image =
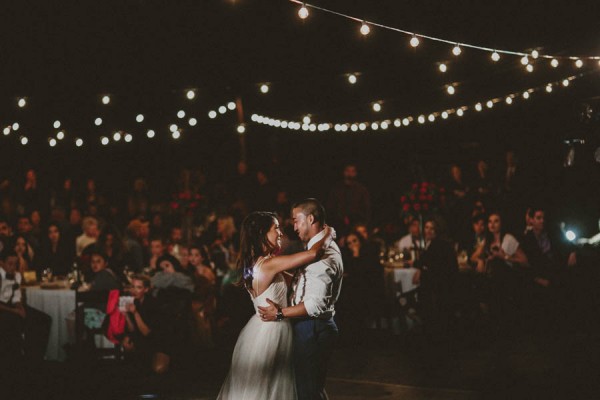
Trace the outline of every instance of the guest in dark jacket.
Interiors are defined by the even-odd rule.
[[[90,285],[90,289],[100,291],[107,290],[107,291],[115,289],[120,290],[122,286],[120,281],[115,274],[109,267],[108,262],[108,256],[99,250],[94,250],[91,255],[91,269],[94,274]]]
[[[47,238],[43,239],[41,254],[39,258],[37,258],[36,263],[39,269],[50,268],[55,276],[65,276],[70,272],[74,257],[74,247],[70,246],[62,235],[61,230],[57,223],[51,222],[47,229]]]
[[[420,259],[414,265],[418,270],[413,278],[414,282],[420,284],[419,293],[419,299],[422,314],[429,332],[439,337],[447,331],[449,320],[455,304],[453,293],[454,282],[458,272],[458,263],[452,244],[438,236],[439,224],[431,218],[425,222],[424,227],[425,250]]]

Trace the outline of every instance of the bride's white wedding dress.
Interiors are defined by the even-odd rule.
[[[256,312],[250,319],[239,335],[233,354],[231,368],[218,396],[217,400],[296,400],[295,381],[292,360],[293,331],[289,319],[277,322],[263,322],[258,315],[258,306],[268,306],[267,298],[283,306],[287,305],[287,287],[282,274],[277,274],[267,289],[258,296],[252,298]],[[253,268],[253,288],[259,286],[264,280],[260,266],[265,259],[260,259]]]

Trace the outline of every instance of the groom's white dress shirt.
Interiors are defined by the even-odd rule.
[[[298,271],[293,293],[292,304],[295,305],[303,302],[309,316],[314,318],[325,319],[329,319],[335,314],[335,310],[334,306],[339,296],[341,288],[343,271],[343,264],[340,249],[333,240],[326,249],[322,258],[318,261],[307,266],[302,270]],[[307,249],[311,249],[314,244],[323,238],[325,231],[323,230],[316,235],[308,242]]]

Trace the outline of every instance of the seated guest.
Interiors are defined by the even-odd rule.
[[[111,225],[107,225],[101,232],[96,243],[92,246],[105,254],[106,254],[110,268],[118,277],[122,278],[125,262],[126,264],[124,245],[122,238],[117,229]]]
[[[85,217],[82,222],[82,227],[83,233],[77,237],[76,242],[76,255],[80,256],[85,248],[91,244],[96,242],[99,235],[98,222],[96,218],[92,217]]]
[[[413,283],[420,284],[418,297],[422,314],[429,333],[439,338],[446,333],[455,302],[453,295],[453,286],[457,275],[458,269],[456,254],[451,243],[441,238],[438,233],[439,229],[437,221],[430,219],[425,222],[424,227],[425,250],[419,260],[413,265],[418,269],[413,278]]]
[[[140,361],[145,364],[150,366],[155,373],[160,374],[167,372],[169,368],[170,361],[170,357],[166,352],[164,335],[161,334],[160,326],[161,327],[158,307],[157,302],[149,293],[151,286],[150,280],[147,276],[141,275],[133,275],[132,280],[131,294],[134,298],[134,303],[127,306],[126,321],[126,334],[123,339],[122,344],[126,352],[135,354]]]
[[[157,260],[167,254],[167,248],[164,239],[160,237],[155,236],[150,239],[150,255],[149,266],[152,271],[159,271],[158,264]]]
[[[500,214],[493,211],[488,218],[488,232],[484,241],[471,257],[471,261],[477,265],[476,271],[481,274],[485,274],[485,282],[480,285],[480,307],[486,313],[489,305],[498,323],[504,323],[504,327],[509,327],[512,323],[505,318],[515,316],[514,311],[518,311],[520,302],[523,294],[524,272],[523,268],[528,266],[528,260],[519,243],[514,236],[504,231]]]
[[[109,267],[108,262],[108,258],[105,253],[104,253],[99,250],[96,250],[91,253],[91,269],[93,273],[92,279],[90,283],[90,290],[103,291],[108,291],[116,289],[121,290],[122,286],[120,281],[115,274]]]
[[[18,269],[21,274],[34,268],[34,258],[35,254],[33,249],[25,237],[26,236],[20,235],[20,234],[14,237],[14,245],[13,249],[18,257]]]
[[[523,248],[532,269],[534,282],[538,285],[543,287],[556,286],[559,282],[562,267],[567,264],[554,240],[547,231],[545,227],[545,213],[543,209],[534,207],[528,209],[528,216],[531,229],[526,232],[523,239]]]
[[[47,232],[47,237],[42,242],[42,248],[40,256],[37,258],[36,263],[40,268],[50,268],[55,276],[65,276],[70,272],[73,261],[74,255],[70,253],[68,244],[67,244],[57,223],[52,222],[48,225]]]
[[[185,275],[178,260],[174,256],[167,254],[158,258],[156,262],[159,270],[151,279],[153,287],[160,289],[164,289],[173,287],[187,290],[193,293],[194,289],[194,285],[193,281],[189,276]]]
[[[4,362],[24,355],[32,361],[42,361],[45,353],[49,335],[51,320],[49,316],[36,309],[27,306],[22,303],[20,284],[23,278],[17,269],[18,257],[14,251],[7,251],[4,256],[3,265],[0,269],[0,338],[0,359]]]
[[[209,256],[205,246],[192,245],[190,248],[189,259],[190,265],[195,269],[194,276],[197,278],[202,278],[212,285],[216,285],[216,277],[211,267]]]
[[[414,260],[411,258],[417,258],[421,251],[422,243],[420,223],[419,219],[414,218],[410,220],[408,227],[409,233],[396,242],[395,246],[397,250],[405,254],[405,258],[409,264],[412,264]]]
[[[464,250],[469,258],[470,258],[473,254],[483,243],[485,239],[485,232],[486,234],[485,225],[486,217],[482,214],[477,214],[471,218],[471,223],[472,229],[471,234],[461,240],[459,244],[459,249]]]

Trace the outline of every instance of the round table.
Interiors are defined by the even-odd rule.
[[[45,289],[38,286],[31,286],[25,288],[26,301],[29,306],[37,309],[49,315],[52,319],[48,344],[45,359],[52,360],[62,361],[66,359],[66,354],[63,348],[64,345],[69,342],[69,336],[67,322],[67,317],[75,308],[75,291],[67,288],[51,288]]]

